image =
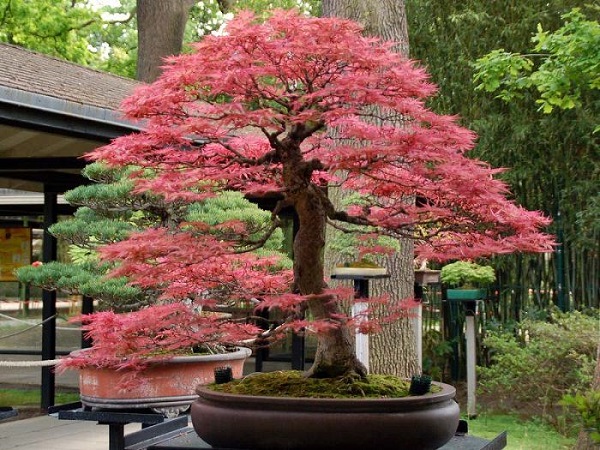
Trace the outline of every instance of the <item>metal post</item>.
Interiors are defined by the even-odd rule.
[[[123,450],[125,447],[124,424],[120,423],[109,423],[109,450]]]
[[[84,315],[93,313],[93,298],[87,296],[83,296],[82,301],[81,314]],[[88,348],[92,346],[92,343],[90,339],[86,338],[85,333],[86,332],[82,332],[81,343],[81,348]]]
[[[423,367],[423,348],[422,342],[423,338],[422,327],[423,310],[422,301],[419,301],[418,306],[414,308],[415,312],[413,319],[413,324],[415,337],[416,349],[417,369],[417,373],[422,373]]]
[[[43,321],[42,330],[42,360],[51,360],[56,358],[56,292],[44,290],[42,293],[42,317]],[[55,238],[48,232],[48,228],[57,221],[57,194],[53,192],[44,192],[44,233],[42,255],[42,259],[44,263],[56,260],[57,252],[57,247]],[[41,409],[47,409],[55,404],[55,375],[52,366],[42,367],[41,380]]]
[[[446,300],[444,303],[447,305],[448,320],[449,328],[449,338],[451,342],[452,351],[451,370],[451,378],[456,381],[459,380],[461,372],[460,369],[460,363],[459,340],[461,337],[462,324],[459,315],[460,311],[458,302]]]
[[[413,290],[415,299],[418,303],[418,307],[414,308],[415,312],[413,319],[413,325],[415,336],[417,368],[417,373],[422,373],[423,368],[422,355],[423,354],[422,347],[422,316],[424,293],[423,285],[416,282],[415,281]]]

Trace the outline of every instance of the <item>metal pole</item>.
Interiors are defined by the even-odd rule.
[[[417,369],[417,373],[422,373],[423,367],[423,353],[422,344],[423,336],[422,329],[423,309],[422,302],[419,302],[418,306],[415,308],[414,324],[413,322],[414,330],[416,347]]]
[[[51,360],[56,358],[56,292],[44,290],[42,293],[42,318],[44,322],[42,326],[42,360]],[[53,192],[44,192],[44,233],[42,253],[42,259],[44,263],[56,260],[57,250],[56,239],[48,232],[48,228],[57,221],[57,194]],[[41,380],[41,409],[47,409],[55,404],[55,375],[52,367],[46,366],[42,367]]]
[[[94,309],[93,304],[93,298],[87,296],[83,296],[82,301],[81,314],[83,315],[92,314]],[[82,348],[88,348],[92,346],[91,340],[86,337],[84,332],[82,332],[81,345]]]
[[[424,291],[423,286],[415,282],[414,285],[414,295],[415,299],[418,303],[418,307],[414,308],[415,312],[413,319],[413,325],[415,336],[417,367],[417,373],[422,373],[423,368],[422,357],[423,352],[422,349],[422,320],[423,316],[422,311],[423,311]]]

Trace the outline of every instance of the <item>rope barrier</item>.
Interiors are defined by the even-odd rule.
[[[13,317],[12,316],[1,313],[0,312],[0,317],[10,320],[14,321],[28,324],[32,324],[32,322],[31,321],[27,321]]]
[[[29,325],[29,327],[10,334],[0,336],[0,340],[10,338],[24,333],[43,325],[44,324],[49,321],[56,318],[56,315],[51,316],[40,322],[33,322],[20,319],[1,313],[0,312],[0,317],[6,319]],[[51,359],[53,360],[29,361],[0,361],[0,367],[22,367],[42,367],[53,366],[59,363],[61,359]],[[76,327],[56,327],[57,330],[74,331],[81,331],[81,329]]]
[[[29,327],[19,331],[5,335],[0,336],[0,340],[5,339],[19,335],[38,327],[56,317],[55,315],[54,315],[47,318],[43,321],[39,323],[34,324]],[[5,316],[2,314],[0,314],[0,316]],[[26,323],[28,323],[24,321],[20,321]]]
[[[60,361],[60,359],[52,359],[54,360],[30,361],[0,361],[0,367],[39,367],[52,366],[58,364]]]
[[[38,327],[51,320],[57,317],[56,315],[47,318],[41,322],[35,323],[28,321],[20,319],[7,315],[0,313],[0,317],[3,318],[21,323],[31,325],[31,326],[25,329],[6,335],[0,336],[0,340],[18,335],[26,332]],[[56,330],[65,331],[82,331],[80,327],[56,327]]]

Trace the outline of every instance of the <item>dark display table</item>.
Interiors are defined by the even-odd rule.
[[[109,429],[109,450],[168,450],[197,449],[230,450],[230,449],[214,448],[202,440],[189,425],[189,416],[185,415],[174,418],[166,418],[160,414],[154,413],[149,410],[136,411],[132,410],[91,410],[83,408],[80,403],[50,408],[49,412],[51,416],[61,420],[76,420],[95,421],[102,425],[107,425]],[[500,450],[506,447],[506,432],[499,434],[493,441],[468,435],[467,422],[461,420],[455,436],[439,450]],[[130,423],[142,423],[142,429],[125,435],[124,426]]]

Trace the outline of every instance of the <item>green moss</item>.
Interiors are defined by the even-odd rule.
[[[360,259],[362,260],[351,262],[346,262],[340,265],[337,266],[339,267],[360,268],[382,268],[379,265],[369,260],[365,259]]]
[[[244,395],[287,397],[330,398],[395,398],[409,396],[410,381],[393,376],[385,375],[368,375],[366,379],[347,377],[329,379],[307,378],[299,371],[279,371],[273,372],[252,374],[242,379],[222,384],[214,384],[209,386],[212,390],[229,393]],[[432,391],[437,389],[433,386]]]

